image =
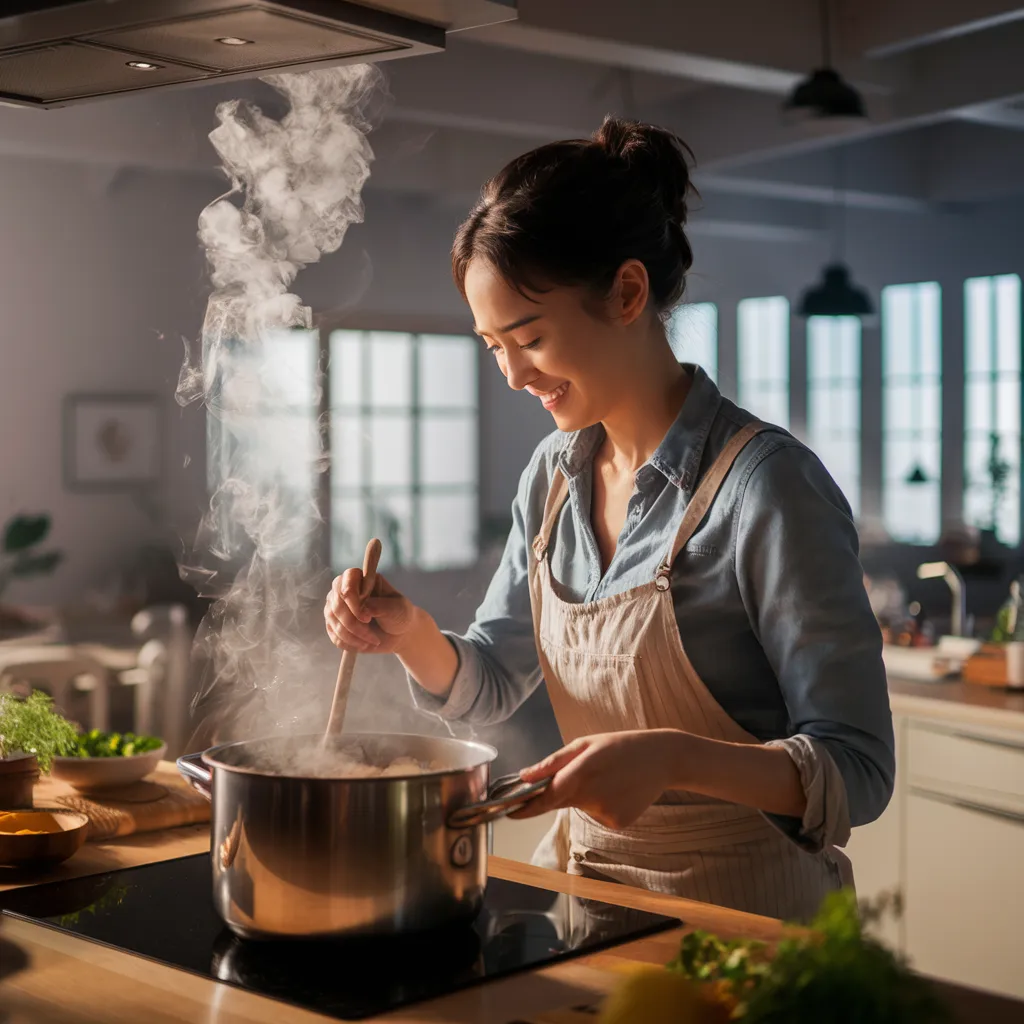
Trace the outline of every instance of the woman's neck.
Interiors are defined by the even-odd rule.
[[[652,456],[677,418],[692,382],[692,376],[681,368],[667,342],[663,341],[661,345],[652,346],[648,357],[633,376],[628,386],[622,389],[622,400],[602,421],[606,436],[599,455],[612,469],[633,474]]]

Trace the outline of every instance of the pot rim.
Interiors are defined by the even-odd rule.
[[[497,749],[488,744],[473,740],[463,740],[452,737],[438,737],[412,733],[345,733],[344,738],[355,740],[360,738],[419,739],[437,740],[446,743],[453,743],[465,748],[474,748],[481,756],[480,760],[473,764],[462,767],[412,773],[407,775],[396,775],[369,777],[336,777],[270,772],[247,766],[228,764],[217,758],[226,750],[271,740],[292,740],[309,738],[318,743],[322,737],[319,733],[308,737],[276,736],[234,741],[216,745],[202,752],[201,759],[210,769],[215,768],[237,774],[266,778],[281,779],[319,783],[344,783],[348,785],[377,785],[421,779],[437,778],[467,773],[485,765],[490,765],[498,756]]]
[[[37,754],[33,752],[16,751],[4,757],[0,757],[0,765],[9,765],[21,761],[30,759],[38,765],[38,761]]]

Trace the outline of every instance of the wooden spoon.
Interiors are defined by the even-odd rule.
[[[357,654],[353,651],[343,650],[330,713],[324,736],[324,744],[328,742],[330,737],[339,735],[342,731]],[[360,594],[364,600],[371,595],[375,587],[377,568],[383,545],[379,539],[374,538],[369,541],[365,551],[363,567],[363,577]]]

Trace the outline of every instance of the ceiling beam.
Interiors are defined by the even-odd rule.
[[[518,21],[483,28],[468,34],[473,40],[545,55],[663,73],[712,84],[782,95],[822,59],[819,7],[816,0],[720,0],[711,4],[683,4],[676,0],[645,0],[628,4],[613,0],[520,0]],[[899,85],[898,70],[869,63],[846,47],[838,33],[833,50],[838,67],[864,90],[885,92]]]
[[[959,120],[987,126],[1019,131],[1024,130],[1024,112],[1021,108],[1001,103],[991,103],[965,108],[956,112],[955,116]]]
[[[1016,22],[994,32],[951,39],[912,55],[914,85],[886,97],[875,96],[868,100],[870,118],[834,128],[813,123],[793,128],[783,123],[778,102],[771,96],[735,90],[710,90],[673,105],[666,104],[655,114],[687,139],[705,170],[719,170],[788,154],[808,153],[843,142],[906,131],[947,120],[963,110],[1024,96],[1024,22]]]
[[[841,0],[836,20],[838,31],[849,49],[868,58],[881,58],[895,55],[950,39],[1003,26],[1024,18],[1024,4],[1012,0],[879,0]]]

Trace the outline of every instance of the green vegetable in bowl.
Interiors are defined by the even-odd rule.
[[[162,744],[163,740],[150,736],[138,736],[131,732],[122,733],[101,731],[94,729],[87,733],[77,735],[77,747],[71,756],[83,757],[128,757],[145,753],[158,749]]]

